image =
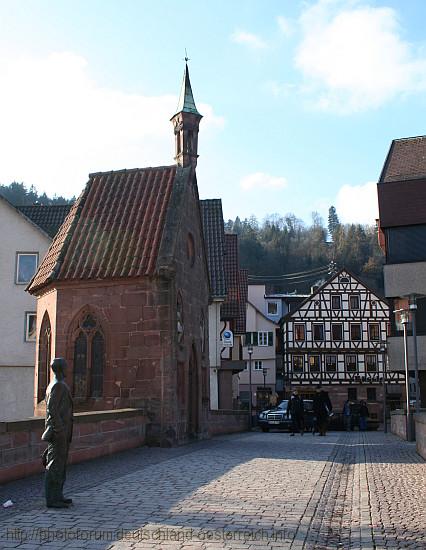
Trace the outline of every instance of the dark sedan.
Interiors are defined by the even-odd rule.
[[[267,432],[272,429],[290,430],[292,423],[290,413],[287,417],[288,400],[282,400],[276,408],[263,411],[258,415],[257,422],[262,431]],[[304,400],[304,410],[305,428],[307,431],[311,431],[314,423],[313,406],[313,400]]]

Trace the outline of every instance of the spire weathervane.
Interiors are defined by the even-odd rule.
[[[185,49],[185,57],[184,59],[186,63],[191,59],[188,57],[188,56],[186,48]]]

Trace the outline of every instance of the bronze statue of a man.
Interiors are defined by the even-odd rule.
[[[49,442],[44,455],[44,461],[46,469],[45,482],[45,494],[47,508],[66,508],[72,503],[72,499],[65,498],[63,494],[63,487],[66,475],[66,466],[69,448],[72,439],[73,417],[73,402],[70,390],[65,381],[67,366],[65,359],[61,358],[56,358],[52,361],[51,366],[54,376],[46,391],[46,414],[45,429],[41,440]]]

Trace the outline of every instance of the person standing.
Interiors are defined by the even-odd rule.
[[[65,359],[61,358],[55,358],[51,365],[54,376],[46,391],[46,411],[45,430],[40,438],[48,443],[47,449],[43,454],[43,462],[46,468],[45,481],[45,495],[47,508],[66,508],[72,503],[72,499],[64,497],[63,490],[66,474],[66,466],[70,444],[72,439],[73,419],[73,402],[70,390],[65,381],[67,366]]]
[[[359,418],[359,430],[362,431],[366,431],[367,427],[367,419],[369,415],[369,413],[367,405],[365,401],[360,401]]]
[[[288,404],[286,415],[288,419],[291,414],[291,431],[290,435],[293,436],[297,430],[302,436],[304,432],[304,407],[303,400],[298,394],[297,390],[294,390]]]
[[[328,422],[328,418],[332,410],[332,405],[327,392],[324,391],[321,386],[318,386],[314,398],[313,403],[313,407],[314,413],[316,417],[316,422],[320,437],[321,436],[325,436],[326,434]]]
[[[350,431],[352,427],[352,417],[351,404],[349,400],[346,400],[343,407],[343,416],[344,426],[346,430],[346,431]]]
[[[278,401],[278,394],[274,391],[270,394],[269,399],[269,406],[272,408],[276,408]]]

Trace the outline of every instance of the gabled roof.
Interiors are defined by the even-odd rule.
[[[212,298],[224,298],[226,295],[226,285],[224,264],[225,252],[225,239],[222,206],[221,199],[209,199],[207,200],[200,200],[201,211],[204,239],[206,247],[208,265]]]
[[[196,107],[192,91],[189,75],[189,70],[186,62],[182,83],[176,114],[183,112],[191,113],[196,115],[201,116]]]
[[[248,300],[248,302],[247,302],[256,312],[258,314],[264,319],[274,325],[277,325],[278,323],[278,322],[271,319],[264,314],[255,304]]]
[[[71,209],[71,205],[30,205],[28,206],[17,206],[16,208],[23,214],[37,225],[52,238],[55,236]]]
[[[373,290],[365,283],[355,275],[347,268],[344,267],[335,274],[329,277],[315,292],[310,295],[305,299],[299,303],[295,309],[289,312],[283,317],[280,320],[280,324],[288,320],[301,309],[304,305],[312,300],[322,292],[327,285],[328,285],[343,274],[347,274],[354,279],[368,290],[381,301],[388,305],[388,303],[386,299]]]
[[[51,238],[49,234],[41,227],[37,224],[30,218],[20,211],[19,208],[14,205],[7,199],[2,195],[0,193],[0,201],[13,211],[24,220],[31,225],[41,233],[47,238],[51,241]]]
[[[382,183],[416,179],[426,177],[426,136],[419,136],[393,140],[386,159],[380,178],[379,182]]]
[[[54,280],[94,280],[149,276],[155,273],[165,220],[174,183],[176,177],[188,177],[191,171],[173,166],[126,170],[90,174],[86,188],[72,207],[67,217],[28,288],[31,293]]]
[[[224,302],[221,306],[221,317],[225,320],[237,318],[239,313],[238,296],[239,298],[239,275],[238,252],[238,236],[235,234],[225,234],[225,252],[224,265],[227,291],[227,295]]]
[[[236,320],[235,329],[236,334],[245,334],[246,330],[247,303],[248,299],[248,269],[240,269],[238,279],[239,283],[238,316]]]
[[[239,269],[238,238],[237,234],[225,234],[225,246],[226,250],[225,261],[225,273],[227,289],[227,295],[225,300],[221,307],[221,318],[224,320],[235,320],[235,334],[244,334],[246,331],[246,305],[248,298],[248,282],[247,284],[248,274],[246,269]]]

